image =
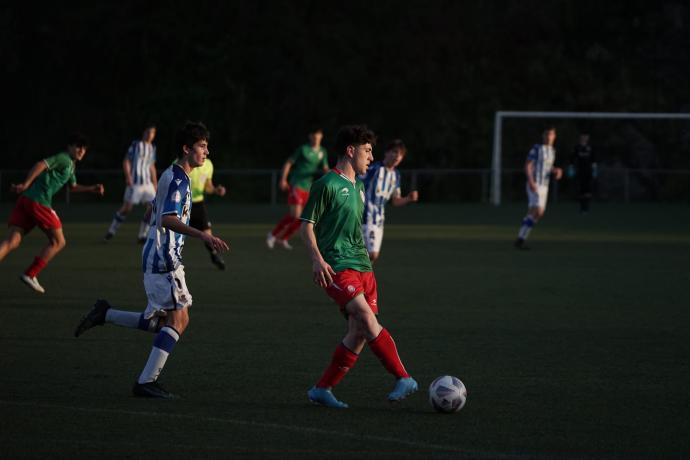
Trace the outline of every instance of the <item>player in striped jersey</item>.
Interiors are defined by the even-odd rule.
[[[189,323],[188,309],[192,304],[192,297],[187,289],[181,257],[185,235],[197,237],[218,251],[228,250],[228,245],[221,239],[188,226],[192,205],[189,174],[193,169],[203,165],[208,153],[208,131],[203,124],[188,122],[177,134],[178,159],[162,174],[150,218],[151,225],[142,255],[142,266],[144,273],[144,285],[148,300],[148,305],[143,313],[117,310],[104,300],[98,300],[93,307],[82,319],[74,332],[77,337],[90,328],[107,323],[157,333],[152,350],[143,371],[134,385],[133,392],[135,396],[169,399],[175,397],[157,384],[157,379],[170,353]]]
[[[416,190],[411,192],[405,197],[401,196],[400,181],[400,172],[396,169],[403,160],[407,153],[407,149],[402,140],[397,139],[390,142],[386,147],[383,161],[373,163],[369,168],[366,174],[360,177],[364,183],[366,199],[362,232],[369,256],[372,263],[378,259],[382,242],[385,213],[385,206],[390,201],[395,206],[403,206],[418,200],[418,194]]]
[[[104,238],[105,242],[112,239],[121,224],[132,209],[135,204],[146,204],[146,216],[150,210],[151,202],[156,194],[157,180],[157,173],[155,164],[156,158],[156,147],[153,142],[156,135],[156,128],[153,124],[144,129],[141,139],[132,142],[123,161],[123,169],[126,183],[126,187],[122,206],[114,215],[110,226]],[[141,244],[145,241],[148,230],[148,220],[145,216],[140,224],[138,239]]]
[[[529,152],[525,163],[526,185],[526,190],[528,197],[528,212],[523,220],[514,246],[520,249],[527,249],[525,242],[532,228],[544,214],[548,195],[549,182],[552,174],[557,181],[561,179],[563,172],[561,168],[554,166],[555,160],[555,153],[554,144],[556,137],[556,128],[550,127],[542,131],[542,144],[535,144]]]

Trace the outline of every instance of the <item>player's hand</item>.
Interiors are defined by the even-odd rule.
[[[326,288],[331,285],[333,281],[332,277],[336,274],[332,267],[322,259],[313,262],[313,279],[316,284],[323,288]]]
[[[99,196],[103,196],[105,191],[104,188],[103,184],[95,184],[93,187],[93,192],[99,195]]]
[[[535,182],[530,181],[528,184],[528,185],[530,189],[533,193],[537,193],[538,192],[538,188]]]
[[[281,179],[279,183],[279,186],[282,191],[288,191],[289,187],[287,180],[283,179]]]
[[[226,242],[219,238],[207,233],[202,232],[201,237],[202,240],[209,245],[215,250],[224,252],[229,250],[229,246]]]
[[[562,178],[563,174],[563,169],[558,167],[554,167],[552,172],[556,180],[560,180]]]
[[[21,184],[11,184],[11,186],[10,188],[12,192],[19,194],[23,192],[28,188],[24,183],[19,183]]]
[[[418,200],[418,191],[414,190],[415,191],[411,191],[408,195],[408,201],[411,202],[417,202]]]
[[[225,196],[226,192],[226,188],[222,185],[218,185],[217,187],[216,185],[215,191],[214,189],[215,194],[221,197]]]

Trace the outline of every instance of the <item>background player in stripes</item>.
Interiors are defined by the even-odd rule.
[[[148,228],[148,221],[146,217],[150,211],[151,202],[155,196],[157,184],[157,173],[155,164],[156,158],[156,147],[153,142],[156,135],[156,126],[151,124],[144,129],[141,139],[132,142],[123,161],[123,169],[126,185],[122,207],[114,214],[113,219],[104,239],[108,241],[114,236],[120,225],[131,211],[134,205],[141,204],[146,204],[146,211],[140,224],[138,239],[141,244],[145,241]]]
[[[542,132],[542,143],[534,145],[528,154],[524,169],[526,176],[526,190],[528,198],[528,212],[522,222],[515,244],[518,249],[527,249],[525,242],[532,228],[543,216],[546,206],[548,195],[550,177],[553,175],[556,180],[560,180],[563,172],[561,168],[554,166],[556,155],[554,144],[556,137],[556,128],[548,127]]]
[[[63,249],[66,243],[61,222],[57,214],[52,208],[52,197],[68,182],[72,192],[91,192],[102,196],[104,192],[103,184],[81,185],[77,183],[75,173],[76,162],[82,160],[86,153],[88,146],[86,138],[80,134],[74,134],[68,139],[66,152],[62,152],[37,162],[28,173],[25,181],[19,184],[12,184],[11,189],[20,195],[9,219],[9,233],[6,239],[0,243],[0,262],[10,252],[19,246],[24,236],[37,226],[47,235],[48,243],[20,277],[21,281],[37,292],[44,294],[45,290],[38,281],[37,276],[55,255]]]
[[[383,365],[396,379],[395,387],[388,397],[389,401],[400,401],[418,389],[417,383],[406,370],[400,359],[395,342],[387,330],[379,324],[376,280],[362,237],[361,229],[365,198],[363,184],[356,176],[365,173],[372,159],[372,147],[375,142],[375,134],[364,125],[354,125],[341,128],[336,138],[336,150],[338,159],[336,167],[313,184],[308,202],[303,212],[301,233],[312,262],[313,279],[339,306],[347,321],[347,332],[341,343],[337,346],[330,363],[317,383],[308,392],[308,397],[312,402],[334,408],[348,408],[347,404],[337,400],[331,391],[355,364],[366,343]]]
[[[276,242],[286,249],[292,249],[287,240],[300,228],[300,216],[309,196],[309,190],[316,174],[321,170],[325,173],[328,169],[327,151],[321,145],[323,137],[323,132],[321,128],[314,128],[309,133],[309,143],[301,146],[289,157],[282,168],[279,187],[284,191],[288,191],[288,203],[289,209],[273,230],[267,235],[266,244],[272,250]]]
[[[383,161],[379,161],[372,164],[365,175],[360,177],[364,183],[366,199],[362,231],[370,260],[374,262],[378,259],[382,242],[385,214],[385,206],[390,201],[395,206],[403,206],[409,203],[418,201],[418,191],[412,191],[404,197],[401,196],[401,183],[400,172],[396,169],[408,153],[406,147],[402,140],[396,138],[386,146]]]
[[[205,199],[204,201],[205,194],[213,194],[223,197],[226,193],[226,188],[222,185],[214,185],[212,178],[213,178],[214,166],[208,157],[202,166],[193,169],[189,175],[191,181],[192,207],[190,222],[190,226],[206,233],[212,234],[211,223],[209,219]],[[225,263],[219,252],[210,245],[205,242],[205,247],[209,251],[212,263],[221,270],[225,270]]]
[[[175,397],[158,384],[158,377],[170,353],[189,323],[188,309],[192,304],[192,297],[187,289],[181,255],[186,235],[199,238],[217,250],[228,250],[228,245],[221,239],[188,226],[192,206],[189,176],[191,170],[202,165],[208,155],[209,132],[203,124],[188,122],[177,133],[178,160],[162,174],[151,215],[151,227],[141,256],[144,274],[144,285],[148,300],[144,313],[117,310],[104,300],[98,300],[90,311],[82,318],[75,331],[77,337],[90,328],[107,323],[156,333],[151,353],[143,370],[133,387],[134,396],[169,399]]]

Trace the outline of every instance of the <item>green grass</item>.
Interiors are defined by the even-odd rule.
[[[352,407],[338,412],[308,405],[305,393],[322,371],[346,326],[333,303],[310,280],[310,265],[299,241],[292,252],[264,249],[263,236],[283,209],[258,206],[212,206],[216,233],[231,241],[227,272],[216,271],[198,240],[188,240],[185,256],[188,285],[194,297],[190,327],[170,358],[161,379],[183,399],[172,402],[138,400],[130,397],[130,388],[149,354],[152,335],[110,326],[91,330],[77,340],[71,336],[77,321],[98,296],[126,309],[143,310],[145,301],[134,222],[125,225],[112,243],[101,243],[113,206],[82,205],[61,209],[68,246],[39,277],[48,294],[34,295],[16,279],[44,241],[39,232],[28,237],[23,246],[0,264],[0,458],[90,457],[111,458],[347,457],[534,458],[678,458],[690,456],[688,412],[690,372],[690,311],[688,300],[690,245],[690,216],[686,205],[596,205],[592,214],[580,217],[572,204],[554,205],[532,235],[533,251],[519,252],[511,247],[524,207],[422,206],[391,210],[380,262],[376,266],[382,323],[392,331],[406,366],[420,382],[422,391],[399,405],[389,405],[384,398],[394,383],[367,349],[335,393]],[[425,398],[429,382],[443,373],[462,378],[470,394],[462,412],[450,416],[433,413]]]

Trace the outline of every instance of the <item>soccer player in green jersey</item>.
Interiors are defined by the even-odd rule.
[[[210,159],[207,158],[203,165],[192,170],[189,175],[191,185],[192,205],[193,203],[189,225],[194,228],[201,231],[212,235],[211,225],[204,200],[205,194],[213,194],[223,197],[226,193],[226,188],[222,185],[215,185],[212,179],[213,177],[214,167]],[[217,266],[219,270],[225,270],[225,263],[219,252],[206,242],[205,247],[209,251],[212,263]]]
[[[311,188],[309,199],[302,214],[301,234],[312,261],[313,279],[337,303],[347,319],[347,333],[334,352],[331,362],[315,386],[308,390],[308,398],[314,403],[335,408],[348,408],[347,404],[336,399],[331,391],[355,364],[366,343],[383,365],[396,379],[395,387],[388,397],[389,401],[400,401],[418,389],[417,383],[406,370],[401,361],[393,338],[378,322],[377,286],[372,267],[363,239],[361,230],[365,199],[363,183],[356,177],[365,173],[373,160],[372,151],[376,136],[364,125],[354,125],[341,128],[337,135],[336,144],[338,159],[336,168],[315,182]]]
[[[68,141],[67,152],[62,152],[40,161],[34,165],[27,175],[25,181],[19,184],[12,184],[12,190],[20,195],[9,219],[9,235],[0,245],[0,262],[10,252],[19,246],[23,237],[37,225],[48,237],[48,245],[44,247],[24,273],[20,276],[20,280],[36,292],[45,293],[44,289],[37,280],[37,276],[54,256],[63,249],[66,243],[60,219],[52,207],[52,197],[68,182],[72,192],[92,192],[103,196],[104,190],[102,183],[88,186],[77,184],[75,173],[75,163],[82,160],[88,148],[86,139],[81,134],[74,134]]]
[[[288,199],[289,211],[279,222],[276,226],[267,236],[266,245],[272,250],[277,241],[284,249],[293,249],[287,240],[300,228],[301,222],[299,218],[309,197],[309,191],[315,176],[321,168],[325,173],[329,170],[326,151],[321,145],[323,134],[322,128],[313,128],[309,134],[309,143],[301,146],[289,157],[282,168],[279,186],[284,191],[288,191]]]

